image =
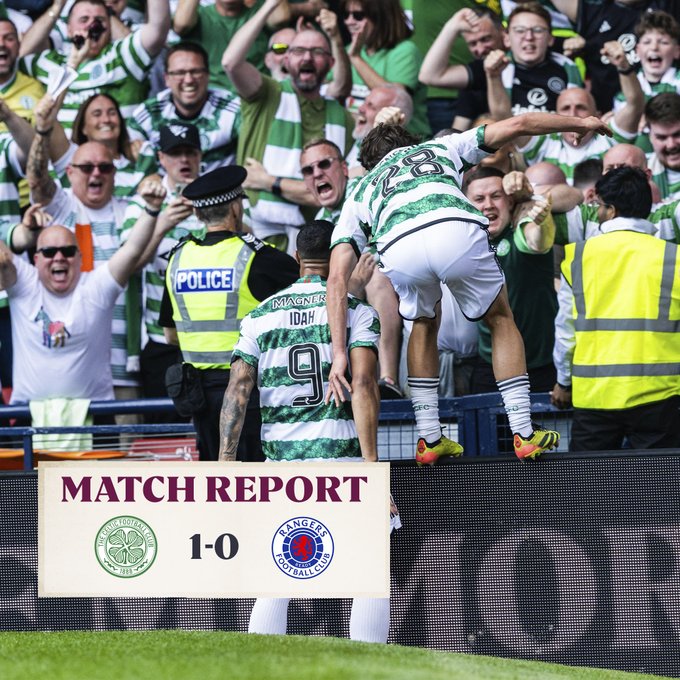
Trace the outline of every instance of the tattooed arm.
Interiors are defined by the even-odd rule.
[[[46,206],[52,201],[57,189],[56,184],[49,174],[48,167],[50,156],[50,138],[56,115],[54,100],[46,94],[35,108],[34,113],[36,120],[36,134],[31,145],[26,165],[26,178],[30,190],[32,203],[39,203]]]
[[[235,461],[239,439],[246,413],[247,406],[251,392],[256,383],[257,375],[256,368],[241,359],[236,359],[231,365],[229,381],[225,395],[220,416],[220,443],[219,460],[223,462]]]

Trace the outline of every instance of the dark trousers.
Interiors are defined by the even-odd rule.
[[[443,129],[451,128],[456,114],[456,99],[452,98],[428,98],[427,103],[427,114],[432,133],[432,135]]]
[[[609,410],[574,408],[570,442],[570,451],[597,451],[621,449],[625,437],[632,449],[676,448],[680,446],[680,396],[675,396],[665,400],[628,409]]]
[[[200,413],[193,416],[193,420],[197,435],[197,444],[200,461],[218,461],[220,434],[220,416],[225,393],[229,378],[229,370],[209,369],[199,371],[207,405],[206,409]],[[259,390],[254,388],[247,407],[245,420],[237,451],[237,460],[243,462],[260,462],[265,460],[261,443],[261,420],[259,402]]]
[[[13,355],[11,326],[10,311],[9,306],[5,307],[0,307],[0,381],[3,387],[12,387],[12,373]]]
[[[165,382],[165,375],[168,367],[183,360],[178,346],[165,344],[149,340],[140,355],[140,365],[143,396],[147,398],[169,398]],[[181,417],[175,412],[160,413],[145,413],[144,422],[151,424],[161,424],[183,422],[188,422],[188,418]]]

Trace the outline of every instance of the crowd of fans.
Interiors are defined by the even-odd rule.
[[[672,0],[453,0],[447,3],[413,0],[84,0],[32,1],[18,11],[0,2],[0,236],[4,245],[0,267],[0,378],[15,402],[60,398],[163,397],[165,369],[178,360],[177,348],[168,342],[159,323],[165,271],[173,246],[188,233],[201,238],[206,231],[182,193],[185,186],[209,170],[237,162],[247,169],[244,229],[292,255],[298,228],[314,216],[335,221],[361,167],[361,139],[379,122],[399,123],[424,140],[534,110],[583,117],[598,115],[609,124],[613,136],[567,133],[525,137],[496,151],[468,173],[463,188],[466,197],[489,221],[489,236],[506,275],[512,309],[524,339],[532,390],[549,392],[557,381],[553,355],[562,246],[594,236],[600,227],[592,189],[603,174],[623,166],[639,168],[648,179],[654,202],[649,218],[661,239],[680,244],[680,6]],[[494,390],[489,331],[464,317],[444,288],[440,344],[441,395],[454,396]],[[405,396],[401,320],[390,281],[377,270],[365,292],[381,319],[380,383],[382,398]],[[96,279],[105,291],[54,303],[70,285],[74,267],[87,273],[109,263],[109,276]],[[90,348],[70,342],[86,312],[111,328],[94,330]],[[137,256],[136,272],[123,292],[129,268],[112,259],[131,238],[126,257]],[[68,363],[51,372],[50,361],[69,353]],[[15,283],[29,276],[32,262],[38,271],[30,286]]]

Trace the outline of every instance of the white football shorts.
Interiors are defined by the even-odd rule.
[[[423,228],[395,241],[380,255],[381,271],[389,277],[400,300],[399,311],[402,317],[412,320],[422,317],[432,318],[435,314],[435,306],[441,297],[440,281],[446,285],[456,299],[464,315],[472,321],[482,318],[500,292],[504,282],[504,276],[488,238],[487,231],[475,223],[452,220]]]

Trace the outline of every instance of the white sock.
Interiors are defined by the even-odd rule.
[[[251,614],[249,622],[248,632],[253,633],[279,635],[285,635],[287,630],[287,615],[289,598],[258,598],[255,602]]]
[[[529,437],[533,432],[533,428],[531,420],[529,389],[529,382],[528,373],[501,381],[497,381],[497,385],[500,390],[512,433],[517,433],[522,437]]]
[[[386,643],[388,638],[390,619],[390,603],[389,598],[354,598],[352,607],[350,621],[350,639],[357,641],[380,643]]]
[[[437,442],[441,437],[442,430],[439,419],[438,396],[439,378],[420,378],[408,376],[408,380],[418,436],[424,438],[430,444]]]

